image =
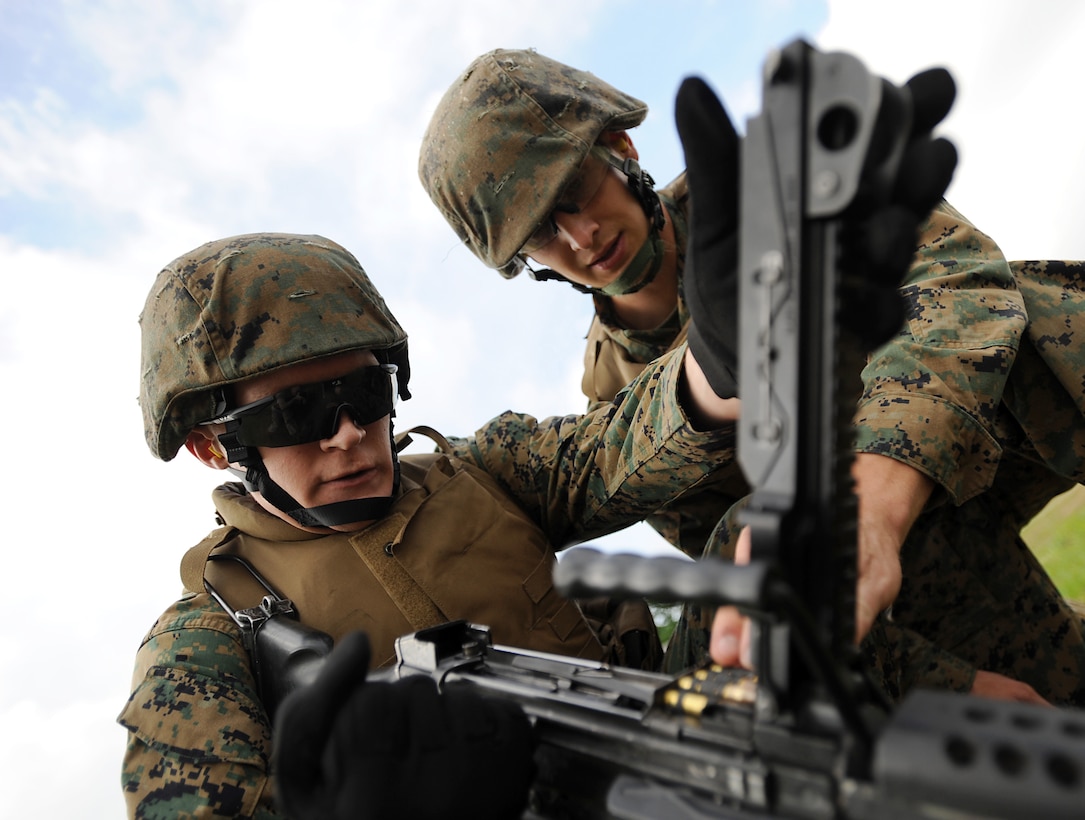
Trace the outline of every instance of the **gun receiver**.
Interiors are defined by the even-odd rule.
[[[743,401],[737,456],[753,492],[741,522],[751,527],[753,567],[764,565],[759,590],[738,591],[726,578],[740,569],[713,568],[712,576],[720,581],[713,603],[734,603],[759,616],[755,650],[760,679],[759,711],[798,721],[825,721],[827,709],[848,726],[853,743],[868,745],[878,719],[856,705],[872,699],[858,673],[853,644],[857,553],[857,504],[852,488],[851,418],[859,392],[865,349],[841,320],[840,312],[847,286],[840,236],[845,219],[859,209],[885,203],[910,131],[910,99],[905,92],[868,73],[859,61],[846,53],[823,54],[798,40],[770,57],[765,69],[762,111],[749,121],[742,151],[739,280],[739,393]],[[617,594],[625,582],[596,569],[607,584],[568,583],[561,591],[574,595]],[[658,585],[650,594],[664,600],[685,600],[681,590]],[[621,570],[659,578],[659,570],[626,561]]]
[[[782,718],[765,719],[756,708],[757,684],[748,671],[707,668],[676,677],[493,645],[487,628],[459,621],[444,624],[398,639],[396,666],[371,676],[383,680],[427,674],[443,689],[469,685],[482,694],[517,702],[535,725],[537,772],[526,820],[560,819],[687,820],[772,817],[871,820],[974,818],[1080,818],[1085,783],[1085,715],[1028,704],[979,700],[947,692],[920,691],[905,701],[877,739],[871,760],[856,760],[846,732],[814,731]]]
[[[753,720],[754,678],[742,670],[705,669],[679,678],[493,645],[487,628],[460,622],[444,624],[398,639],[395,678],[419,674],[430,675],[444,688],[465,684],[518,703],[533,721],[539,743],[536,755],[538,769],[529,816],[573,818],[718,817],[722,804],[763,812],[778,804],[792,808],[802,817],[831,817],[836,746],[832,738],[810,736],[786,741]]]
[[[628,820],[766,817],[903,819],[1081,817],[1085,803],[1085,714],[1027,704],[980,700],[947,692],[916,692],[892,712],[874,698],[854,668],[856,505],[851,483],[850,423],[865,349],[839,322],[842,289],[847,287],[837,236],[850,210],[882,202],[910,127],[908,94],[871,75],[852,56],[820,53],[798,40],[768,60],[762,113],[750,121],[743,149],[740,279],[740,461],[754,492],[745,520],[753,532],[754,560],[748,566],[572,552],[559,563],[554,580],[560,592],[571,597],[628,595],[739,606],[759,619],[758,678],[739,670],[703,669],[678,678],[492,645],[488,628],[455,621],[398,639],[396,666],[370,675],[376,680],[428,674],[442,689],[463,686],[519,704],[535,725],[538,770],[527,818],[624,818]]]

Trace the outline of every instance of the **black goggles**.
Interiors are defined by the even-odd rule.
[[[397,394],[396,366],[391,363],[364,367],[338,378],[323,382],[290,387],[221,415],[205,424],[226,423],[228,432],[233,433],[238,444],[250,447],[283,447],[316,441],[332,437],[337,429],[342,411],[347,410],[355,424],[363,426],[389,415],[394,408]]]

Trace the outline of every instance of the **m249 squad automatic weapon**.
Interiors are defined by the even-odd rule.
[[[457,621],[399,638],[395,666],[371,677],[385,679],[428,674],[443,689],[461,686],[518,703],[531,720],[538,743],[529,818],[852,818],[1085,817],[1085,714],[930,690],[913,692],[896,708],[880,700],[859,669],[853,646],[857,543],[850,428],[865,347],[840,321],[842,294],[848,284],[839,237],[849,211],[884,196],[910,129],[908,92],[873,76],[849,54],[820,52],[800,40],[773,54],[766,65],[761,113],[750,121],[743,141],[739,279],[740,461],[753,492],[744,520],[752,530],[753,559],[749,565],[570,551],[555,570],[559,590],[573,598],[604,595],[736,605],[756,619],[756,674],[710,667],[676,677],[493,645],[487,627]],[[291,639],[294,629],[257,630],[255,653],[282,672],[267,693],[271,701],[313,676],[328,643]]]
[[[751,527],[754,559],[748,566],[572,551],[556,567],[558,589],[570,596],[621,595],[739,606],[757,619],[756,677],[740,670],[702,669],[677,678],[492,646],[486,628],[456,622],[400,638],[395,675],[428,674],[443,687],[467,685],[516,701],[532,719],[539,742],[532,817],[694,818],[772,816],[806,818],[1072,817],[1085,815],[1085,714],[935,691],[915,691],[894,709],[881,701],[860,673],[853,648],[857,542],[850,427],[866,348],[839,316],[849,273],[839,257],[847,209],[877,204],[890,184],[911,127],[907,92],[872,75],[851,55],[822,53],[798,40],[771,57],[766,65],[762,112],[748,123],[741,159],[739,381],[744,411],[739,427],[739,458],[753,492],[743,521]]]

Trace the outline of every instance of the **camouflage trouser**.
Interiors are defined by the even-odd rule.
[[[1052,496],[1071,485],[1042,468],[1006,454],[994,487],[959,507],[946,503],[921,514],[901,552],[903,584],[890,616],[883,615],[862,644],[862,654],[872,678],[895,700],[919,685],[968,691],[976,669],[996,672],[1025,682],[1056,704],[1085,706],[1085,626],[1020,538],[1020,529]],[[715,609],[687,606],[667,648],[663,669],[674,673],[707,660],[708,633]],[[728,512],[705,551],[714,554],[733,552],[740,502]]]

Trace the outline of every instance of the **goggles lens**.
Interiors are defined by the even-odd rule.
[[[285,447],[332,437],[338,427],[341,412],[347,409],[356,425],[364,426],[390,414],[394,408],[397,389],[394,364],[363,367],[344,376],[324,382],[291,387],[236,409],[208,423],[236,421],[236,436],[239,444],[251,447]]]
[[[554,209],[533,232],[522,248],[522,252],[528,254],[541,249],[556,238],[558,231],[552,212],[578,213],[585,208],[598,192],[611,167],[610,157],[614,156],[610,151],[600,146],[595,146],[590,150],[577,173],[561,192]]]

